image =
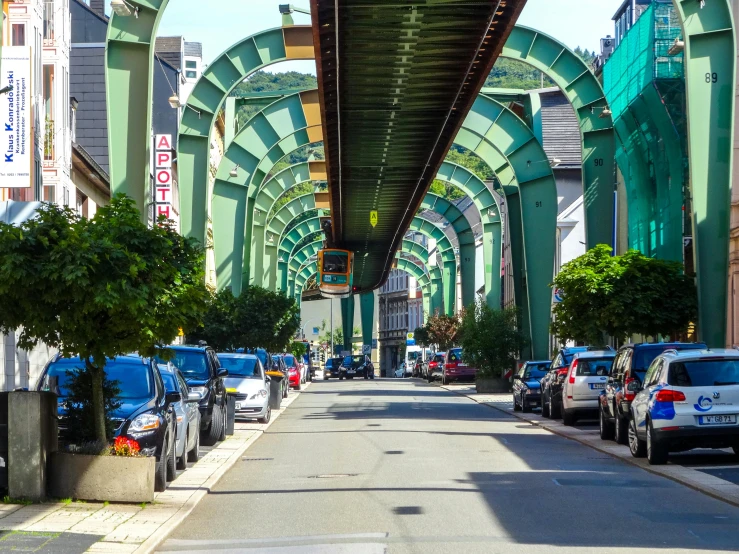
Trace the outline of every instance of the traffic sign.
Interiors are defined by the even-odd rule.
[[[563,298],[563,293],[562,289],[558,288],[554,288],[553,298],[553,302],[556,303],[561,303]]]
[[[362,354],[366,355],[370,355],[371,354],[372,346],[369,344],[363,344],[362,349]]]
[[[372,347],[373,349],[377,349],[378,347],[378,339],[374,338],[372,340]]]
[[[378,211],[372,210],[374,211],[370,211],[370,223],[373,228],[377,225],[378,221]]]

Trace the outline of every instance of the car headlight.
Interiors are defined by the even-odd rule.
[[[150,413],[146,413],[138,416],[133,420],[129,426],[127,434],[135,438],[155,432],[160,426],[160,420],[157,415]]]
[[[198,394],[202,399],[206,394],[207,388],[203,386],[199,386],[195,387],[190,387],[188,392]]]
[[[267,390],[263,389],[262,389],[250,397],[250,400],[253,400],[259,398],[257,397],[265,398],[269,395],[268,394]]]
[[[525,390],[526,394],[537,394],[539,393],[539,389],[529,389],[531,388]]]

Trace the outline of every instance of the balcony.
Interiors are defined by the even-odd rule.
[[[44,162],[55,162],[55,129],[54,120],[47,118],[45,123],[44,146]]]

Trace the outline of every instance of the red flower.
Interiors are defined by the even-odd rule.
[[[123,436],[118,436],[115,441],[113,446],[111,448],[111,454],[119,456],[137,456],[140,451],[140,446],[137,441]]]

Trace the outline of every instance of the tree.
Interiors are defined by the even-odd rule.
[[[429,337],[428,327],[428,323],[423,326],[424,327],[419,327],[414,330],[414,337],[417,344],[425,346],[432,344]]]
[[[697,293],[693,278],[684,274],[682,263],[650,258],[633,249],[621,256],[611,256],[612,249],[606,245],[599,245],[564,266],[554,281],[554,286],[561,290],[563,300],[554,307],[553,333],[563,340],[572,340],[597,345],[603,344],[607,335],[620,339],[635,335],[655,336],[668,335],[677,338],[686,331],[688,326],[697,316]]]
[[[460,319],[457,315],[450,316],[442,314],[437,314],[429,318],[425,326],[427,330],[427,339],[430,344],[436,344],[440,350],[445,351],[452,347],[455,343],[459,331]]]
[[[302,361],[303,357],[306,353],[306,347],[304,343],[298,341],[294,341],[290,343],[289,352],[294,355],[297,359]]]
[[[528,343],[526,336],[519,327],[519,312],[514,308],[509,308],[502,310],[493,310],[483,301],[479,300],[476,304],[465,310],[460,328],[460,342],[462,349],[464,361],[479,370],[478,376],[487,377],[502,377],[506,371],[513,368],[521,351]]]
[[[224,289],[214,294],[211,294],[208,298],[202,321],[202,325],[188,336],[188,342],[195,343],[202,340],[218,351],[224,351],[235,350],[238,346],[238,338],[235,332],[233,317],[236,311],[236,300],[230,289]]]
[[[22,327],[18,340],[19,348],[30,349],[40,341],[57,348],[66,356],[80,356],[90,377],[95,436],[90,438],[103,442],[107,439],[104,395],[105,367],[108,358],[135,351],[145,356],[153,356],[158,346],[169,344],[178,336],[180,328],[189,329],[199,324],[206,296],[203,273],[204,260],[202,250],[196,243],[179,235],[170,225],[162,224],[149,229],[143,222],[133,200],[123,195],[115,195],[108,206],[99,208],[95,216],[88,220],[69,209],[47,204],[40,209],[36,217],[17,226],[0,225],[0,332],[6,333]]]

